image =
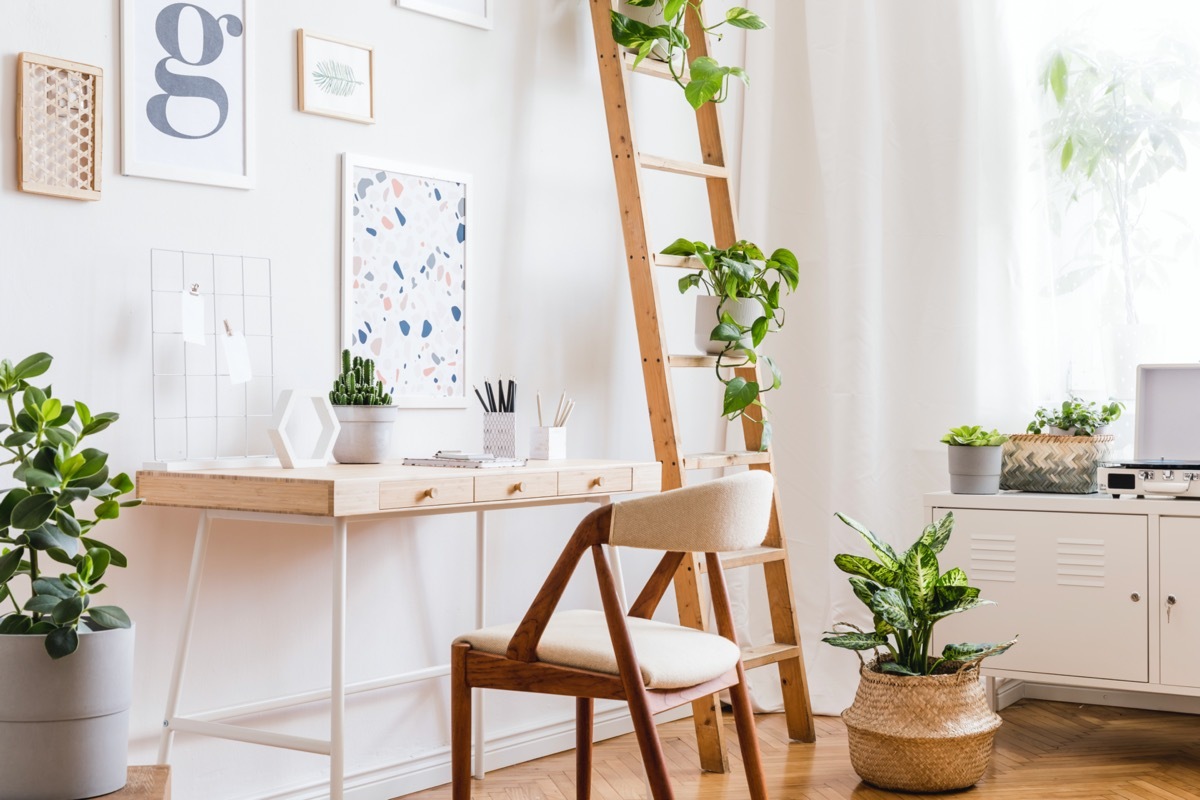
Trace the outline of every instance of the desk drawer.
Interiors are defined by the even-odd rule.
[[[474,478],[474,492],[475,502],[484,502],[556,496],[558,492],[558,473],[551,472],[524,475],[481,476]]]
[[[460,478],[438,478],[425,480],[385,481],[380,483],[379,498],[379,509],[384,510],[469,503],[474,500],[474,483],[471,477]]]
[[[615,492],[629,492],[632,488],[632,468],[615,468],[611,469],[578,470],[568,472],[564,471],[559,474],[558,495],[605,494]]]

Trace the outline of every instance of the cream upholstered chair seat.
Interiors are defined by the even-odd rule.
[[[677,625],[629,617],[626,622],[645,686],[650,689],[674,689],[694,686],[717,678],[734,669],[739,657],[739,647],[725,637]],[[615,675],[619,674],[618,664],[605,616],[602,611],[572,610],[553,614],[536,649],[537,660],[547,663]],[[474,649],[503,656],[517,628],[516,623],[480,629],[460,636],[455,642],[468,644]]]

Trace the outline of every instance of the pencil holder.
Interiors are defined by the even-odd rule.
[[[566,427],[533,427],[531,431],[530,448],[530,458],[537,460],[557,460],[566,458]]]
[[[515,458],[515,412],[485,412],[483,424],[483,439],[484,451],[500,458]]]

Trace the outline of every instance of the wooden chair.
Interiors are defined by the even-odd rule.
[[[652,715],[728,688],[752,800],[767,799],[753,716],[731,614],[724,575],[717,553],[760,545],[769,525],[774,479],[763,471],[752,471],[648,497],[615,503],[590,513],[578,526],[520,624],[489,627],[458,637],[451,652],[452,750],[452,798],[470,800],[471,694],[472,687],[573,696],[577,698],[577,798],[584,800],[590,796],[593,705],[595,697],[627,701],[654,800],[671,800],[673,793]],[[704,552],[719,635],[650,620],[687,552]],[[613,576],[601,546],[605,544],[667,551],[626,615],[621,608]],[[589,549],[594,559],[604,611],[553,612],[577,564]]]

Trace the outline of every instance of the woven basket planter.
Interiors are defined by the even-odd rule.
[[[1097,468],[1100,463],[1109,459],[1115,436],[1061,436],[1020,434],[1011,436],[1008,442],[1003,445],[1003,463],[1000,488],[1032,492],[1085,494],[1098,492]]]
[[[856,772],[865,782],[884,789],[914,792],[939,792],[970,787],[982,777],[990,762],[994,735],[1002,719],[989,709],[976,664],[957,672],[927,676],[899,676],[876,672],[874,662],[860,668],[861,679],[854,703],[841,714],[848,731],[851,762]]]

